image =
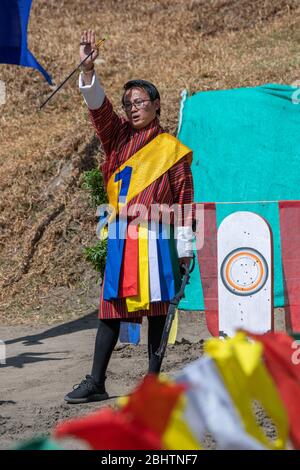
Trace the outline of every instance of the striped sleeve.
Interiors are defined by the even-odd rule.
[[[182,216],[182,221],[185,220],[185,223],[182,223],[182,225],[189,225],[192,221],[192,205],[194,198],[194,192],[193,179],[191,170],[190,165],[186,156],[176,164],[169,170],[169,176],[171,188],[173,196],[174,203],[179,205]],[[180,217],[179,220],[180,223]]]
[[[89,113],[92,124],[95,130],[97,135],[101,142],[104,151],[107,156],[110,154],[118,137],[120,131],[122,127],[124,120],[117,115],[114,111],[111,103],[105,95],[103,103],[99,109],[93,110],[89,109]]]
[[[194,190],[192,174],[189,162],[186,156],[169,170],[170,184],[174,199],[174,204],[178,204],[178,218],[175,230],[177,241],[177,250],[179,258],[184,257],[188,257],[193,255],[192,243],[193,235],[192,225],[193,219],[193,210]]]

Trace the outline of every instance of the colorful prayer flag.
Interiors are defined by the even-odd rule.
[[[296,341],[285,333],[270,333],[262,335],[255,335],[247,332],[250,337],[255,339],[263,344],[263,355],[267,368],[275,383],[282,400],[285,405],[289,419],[289,433],[292,441],[296,449],[300,449],[300,421],[299,423],[300,410],[300,343]]]
[[[286,441],[288,433],[288,420],[286,410],[271,376],[262,361],[263,345],[259,342],[250,342],[246,337],[245,333],[239,332],[233,338],[229,338],[225,340],[214,338],[208,340],[205,344],[205,351],[215,362],[234,403],[240,414],[246,430],[251,435],[265,446],[272,449],[284,449],[286,445]],[[261,404],[277,428],[277,437],[274,441],[270,441],[256,421],[253,408],[253,403],[256,400]]]
[[[74,437],[85,440],[93,450],[157,450],[161,449],[161,440],[159,436],[155,431],[144,426],[139,422],[133,421],[129,415],[121,411],[117,411],[109,408],[106,408],[86,416],[73,419],[60,423],[54,430],[54,437],[57,439],[68,437]]]

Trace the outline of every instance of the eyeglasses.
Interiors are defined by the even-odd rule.
[[[138,98],[134,100],[132,101],[134,102],[127,102],[123,105],[123,109],[127,112],[129,112],[131,111],[133,106],[137,107],[136,108],[136,109],[140,109],[145,108],[145,103],[153,100],[149,99],[145,99],[145,100]]]

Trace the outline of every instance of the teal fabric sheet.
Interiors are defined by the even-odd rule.
[[[194,156],[192,166],[195,190],[195,202],[227,202],[228,204],[217,204],[217,227],[225,217],[236,210],[250,210],[263,216],[270,223],[273,233],[274,249],[275,293],[274,306],[284,306],[281,260],[280,235],[278,206],[276,202],[264,202],[253,204],[229,204],[232,202],[300,200],[300,106],[297,99],[299,94],[294,86],[269,84],[258,87],[216,91],[200,92],[189,97],[184,95],[181,105],[180,125],[178,138],[193,150]],[[200,280],[201,272],[200,265],[200,274],[196,271],[192,274],[190,283],[186,290],[186,295],[180,304],[180,308],[188,310],[204,310],[203,294]]]

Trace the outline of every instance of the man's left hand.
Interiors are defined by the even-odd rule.
[[[193,258],[191,257],[181,257],[183,258],[179,258],[179,265],[181,266],[183,263],[189,268],[191,262]]]

